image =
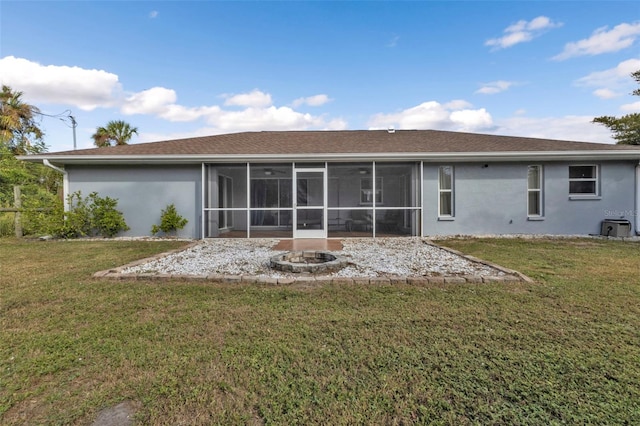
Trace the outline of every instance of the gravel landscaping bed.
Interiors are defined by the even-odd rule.
[[[499,277],[511,274],[506,270],[466,258],[416,237],[417,238],[356,238],[343,240],[343,250],[331,252],[347,259],[350,263],[341,270],[323,275],[336,278],[375,277],[453,277],[458,276]],[[204,241],[187,249],[138,265],[122,268],[119,272],[123,274],[152,274],[190,276],[217,275],[236,275],[273,278],[299,277],[299,274],[276,271],[269,267],[269,260],[272,256],[286,252],[271,249],[279,241],[275,239],[217,239]]]

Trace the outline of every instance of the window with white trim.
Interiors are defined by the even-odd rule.
[[[374,197],[373,192],[373,179],[369,177],[365,178],[361,178],[360,183],[360,205],[372,205]],[[375,182],[376,186],[375,191],[375,201],[376,205],[381,205],[383,202],[383,181],[382,177],[377,177]]]
[[[569,195],[590,196],[594,196],[598,195],[598,178],[599,180],[598,171],[598,165],[576,165],[574,166],[569,166]]]
[[[541,165],[530,165],[528,168],[528,186],[527,190],[528,200],[528,217],[539,217],[543,216],[542,204],[543,198],[543,169]]]
[[[454,217],[454,204],[453,181],[453,166],[439,166],[439,208],[438,213],[439,217]]]

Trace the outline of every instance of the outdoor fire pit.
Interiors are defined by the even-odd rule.
[[[335,271],[344,267],[348,264],[347,260],[326,251],[294,251],[274,256],[270,260],[270,268],[284,272],[303,273],[326,273]]]

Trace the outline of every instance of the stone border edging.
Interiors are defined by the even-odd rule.
[[[503,266],[484,260],[471,255],[467,255],[457,250],[447,247],[439,245],[428,239],[423,239],[424,243],[438,248],[459,256],[464,258],[470,261],[475,263],[479,263],[493,268],[498,270],[506,274],[518,276],[522,281],[529,283],[535,283],[535,281],[531,278],[518,271],[503,267]]]
[[[277,285],[289,285],[297,283],[318,284],[370,284],[379,285],[402,284],[445,284],[519,282],[536,283],[533,279],[519,272],[460,252],[456,250],[438,245],[428,239],[421,239],[425,243],[464,258],[472,262],[491,267],[507,275],[501,276],[462,275],[454,276],[403,276],[381,277],[341,277],[305,275],[294,277],[271,277],[247,275],[204,274],[196,275],[140,273],[122,274],[124,269],[150,262],[201,244],[201,241],[196,241],[181,248],[172,250],[139,260],[114,268],[93,273],[94,278],[117,280],[143,280],[150,281],[178,279],[192,281],[214,281],[226,283],[255,283]]]
[[[156,260],[158,260],[169,255],[183,251],[201,244],[201,241],[195,241],[185,246],[180,248],[157,254],[153,256],[137,260],[121,266],[115,268],[111,268],[107,270],[99,271],[93,274],[93,278],[101,278],[105,277],[110,278],[115,274],[126,276],[133,276],[138,274],[122,274],[122,270],[127,268],[136,266]]]

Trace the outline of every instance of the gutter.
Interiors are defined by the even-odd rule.
[[[68,204],[67,199],[69,193],[69,189],[68,172],[62,168],[56,166],[50,163],[49,159],[43,158],[43,165],[59,172],[63,174],[63,198],[64,210],[67,211],[70,209]]]
[[[44,155],[28,156],[22,156],[18,159],[29,161],[38,161],[47,158],[63,164],[197,164],[204,162],[259,162],[310,161],[310,157],[315,161],[379,161],[383,160],[394,161],[424,161],[424,163],[450,161],[462,162],[513,161],[573,161],[640,160],[640,150],[593,150],[589,151],[534,151],[458,152],[417,152],[351,153],[277,154],[262,154],[258,153],[248,154],[163,154],[155,155],[141,154],[119,155],[62,155],[48,156]]]

